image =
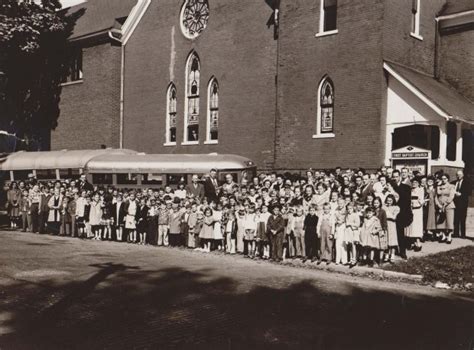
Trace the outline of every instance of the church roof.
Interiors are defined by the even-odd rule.
[[[474,124],[474,103],[469,100],[461,94],[454,88],[447,83],[436,79],[432,76],[395,63],[386,61],[384,66],[391,74],[395,73],[397,79],[400,78],[409,83],[413,89],[429,100],[441,113],[445,117],[449,119],[454,119],[466,122],[470,124]]]
[[[128,17],[132,9],[136,4],[138,0],[91,0],[69,8],[65,11],[69,13],[73,13],[84,8],[85,12],[84,15],[79,18],[76,24],[70,39],[71,40],[89,36],[109,30],[117,26],[117,20]]]

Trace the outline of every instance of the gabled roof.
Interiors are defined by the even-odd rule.
[[[109,30],[116,27],[116,20],[128,17],[138,0],[88,0],[88,1],[69,8],[65,11],[69,13],[73,13],[81,9],[85,9],[84,15],[78,19],[78,20],[71,36],[69,40],[73,40]]]
[[[436,79],[434,77],[395,63],[386,61],[383,67],[395,78],[415,92],[419,97],[440,115],[447,119],[453,119],[463,121],[474,125],[474,103],[469,100],[447,83]]]

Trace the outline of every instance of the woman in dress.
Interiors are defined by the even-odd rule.
[[[387,260],[392,263],[394,262],[395,251],[398,247],[398,241],[396,225],[396,219],[401,209],[396,204],[396,198],[390,194],[386,196],[384,210],[385,208],[387,223],[387,239],[388,251],[386,257]]]
[[[426,201],[425,206],[427,209],[426,233],[428,239],[433,240],[433,238],[437,228],[436,225],[436,200],[435,202],[436,196],[436,190],[435,183],[433,178],[428,178],[427,183],[425,197]]]
[[[442,174],[441,179],[441,184],[437,187],[435,200],[437,211],[436,228],[442,233],[440,241],[451,245],[452,238],[452,234],[454,227],[454,212],[455,206],[454,202],[455,192],[455,186],[449,183],[449,176],[446,174]]]
[[[16,182],[12,182],[10,186],[10,188],[7,193],[7,199],[8,209],[10,221],[10,227],[13,228],[17,228],[18,224],[18,219],[20,215],[20,208],[19,203],[21,195],[21,191],[19,190]]]
[[[413,215],[413,221],[409,226],[405,228],[405,237],[412,240],[412,246],[415,251],[421,251],[422,247],[421,244],[421,240],[423,236],[423,208],[425,197],[424,188],[420,186],[420,180],[417,178],[413,178],[412,181],[411,202],[411,206]]]
[[[214,226],[215,220],[214,222],[213,212],[211,208],[207,207],[204,211],[204,215],[203,224],[199,235],[200,241],[201,239],[204,244],[204,251],[206,252],[210,252],[211,248],[211,243],[214,238]]]

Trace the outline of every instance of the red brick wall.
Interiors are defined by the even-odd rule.
[[[440,39],[441,44],[440,53],[440,74],[441,78],[446,80],[462,94],[474,102],[474,29],[442,35]]]
[[[273,38],[273,28],[265,26],[273,11],[264,1],[246,0],[233,1],[223,0],[210,1],[210,17],[207,29],[195,40],[187,40],[181,32],[179,18],[182,0],[153,1],[126,46],[124,147],[151,153],[237,153],[252,159],[261,167],[272,166],[273,154],[275,99],[276,42]],[[183,146],[185,74],[185,65],[188,55],[194,49],[198,53],[201,63],[200,145],[195,146]],[[220,120],[218,145],[204,145],[207,109],[207,84],[213,75],[218,79],[220,91],[219,96]],[[176,84],[178,99],[177,113],[178,117],[177,132],[178,146],[165,147],[166,90],[171,80]]]
[[[381,111],[383,94],[382,41],[382,26],[383,4],[378,0],[369,0],[362,2],[343,0],[338,1],[338,34],[324,37],[315,37],[319,27],[319,1],[299,1],[283,2],[281,12],[280,52],[278,89],[279,105],[279,122],[277,128],[277,167],[282,169],[327,168],[337,166],[374,168],[380,166],[383,160]],[[312,135],[316,132],[317,94],[319,82],[327,73],[333,79],[335,90],[335,109],[334,126],[336,137],[329,139],[313,139]]]
[[[81,83],[63,86],[60,104],[61,111],[56,130],[51,133],[51,150],[66,149],[94,149],[104,145],[108,147],[119,147],[119,120],[120,98],[120,74],[121,48],[107,43],[84,48],[83,53],[83,82]]]
[[[438,13],[443,7],[446,0],[421,0],[420,25],[420,34],[424,40],[418,40],[410,35],[412,27],[412,18],[411,14],[412,4],[412,0],[384,0],[383,55],[385,59],[397,62],[429,74],[434,74],[435,38],[436,29],[435,18]]]

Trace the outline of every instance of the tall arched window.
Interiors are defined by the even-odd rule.
[[[218,143],[219,109],[219,87],[218,82],[216,78],[212,78],[209,84],[208,91],[208,104],[207,127],[207,143]]]
[[[317,127],[316,134],[312,137],[319,138],[330,137],[334,137],[334,86],[332,80],[328,77],[324,77],[321,82],[318,89],[318,98],[317,121]]]
[[[166,144],[176,144],[177,128],[176,130],[177,122],[177,98],[176,87],[172,82],[169,86],[167,93],[167,105],[166,128]]]
[[[186,91],[185,126],[185,130],[184,141],[190,143],[199,143],[199,114],[200,92],[200,63],[199,58],[195,52],[192,52],[189,57],[186,66]]]

